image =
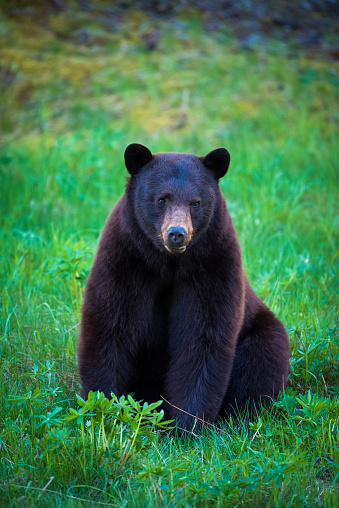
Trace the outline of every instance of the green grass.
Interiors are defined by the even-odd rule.
[[[339,505],[339,342],[337,332],[337,190],[338,64],[319,56],[312,59],[275,44],[249,52],[242,50],[224,34],[206,36],[196,15],[171,25],[161,22],[162,39],[154,52],[146,50],[140,36],[153,25],[144,14],[135,12],[112,34],[91,23],[84,13],[72,17],[61,14],[48,18],[48,30],[24,16],[18,19],[2,18],[0,25],[0,73],[13,80],[0,93],[0,124],[2,131],[0,162],[1,199],[0,260],[0,355],[1,359],[0,498],[1,506],[96,506],[100,503],[115,506],[173,506],[334,507]],[[207,427],[203,436],[189,435],[186,441],[155,434],[140,425],[140,409],[127,405],[116,417],[116,425],[101,416],[117,410],[103,402],[79,407],[75,396],[80,390],[76,349],[83,289],[104,221],[124,189],[123,151],[130,142],[145,143],[153,152],[180,151],[203,155],[222,145],[231,152],[231,169],[221,184],[241,242],[245,267],[253,288],[287,326],[292,344],[291,386],[274,406],[251,421],[230,422],[217,429]],[[88,24],[95,41],[89,47],[76,44],[70,35],[80,21]]]

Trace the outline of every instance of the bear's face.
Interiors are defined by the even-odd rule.
[[[207,228],[213,214],[218,190],[218,179],[226,173],[230,159],[227,150],[223,149],[215,150],[203,158],[188,154],[172,153],[164,153],[153,155],[147,148],[137,144],[133,144],[128,146],[125,153],[126,166],[132,177],[131,182],[132,203],[135,217],[144,233],[160,251],[166,251],[173,255],[181,254],[194,243]]]

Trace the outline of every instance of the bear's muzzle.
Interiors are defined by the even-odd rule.
[[[190,208],[187,206],[180,206],[172,205],[167,208],[161,228],[161,236],[165,247],[168,252],[174,254],[181,254],[186,250],[187,246],[191,240],[193,232],[192,220],[191,219]]]

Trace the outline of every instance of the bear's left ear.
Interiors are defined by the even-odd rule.
[[[138,173],[140,169],[153,159],[153,156],[149,149],[141,144],[134,143],[129,145],[126,149],[124,154],[125,164],[128,171],[132,176]]]
[[[229,167],[230,161],[230,155],[228,151],[224,148],[219,148],[210,152],[204,157],[200,157],[201,162],[205,165],[205,167],[212,172],[216,179],[219,179],[224,176],[227,172]]]

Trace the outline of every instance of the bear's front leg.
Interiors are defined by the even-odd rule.
[[[99,390],[104,392],[106,397],[110,397],[112,391],[117,397],[134,392],[139,393],[140,387],[138,381],[143,378],[145,373],[140,371],[140,351],[157,336],[162,336],[158,323],[154,318],[154,293],[157,286],[156,280],[145,277],[137,262],[128,264],[127,259],[123,258],[123,267],[119,266],[110,272],[103,269],[104,263],[97,255],[86,288],[86,292],[82,312],[81,329],[78,350],[80,375],[82,383],[82,397],[87,397],[89,390]],[[128,271],[128,280],[124,271]]]
[[[111,320],[100,312],[88,311],[84,305],[81,327],[79,346],[78,350],[79,362],[79,367],[82,384],[81,397],[86,398],[90,390],[95,391],[99,390],[103,392],[106,397],[110,398],[112,392],[118,397],[127,393],[127,383],[132,371],[131,358],[131,352],[125,347],[125,336],[121,332],[118,325],[112,326]]]
[[[192,284],[183,285],[174,298],[176,303],[171,312],[169,349],[170,353],[170,363],[166,379],[166,399],[177,408],[170,406],[168,410],[170,416],[176,418],[179,427],[186,429],[192,428],[196,420],[187,413],[209,422],[214,422],[218,415],[229,383],[235,352],[237,340],[243,317],[243,295],[232,295],[223,287],[217,299],[214,295],[208,293],[208,286],[204,287],[203,292]]]
[[[183,343],[185,351],[174,356],[167,376],[167,399],[173,405],[168,410],[170,416],[175,418],[180,428],[188,429],[192,428],[195,422],[194,416],[209,422],[214,422],[218,416],[229,382],[234,356],[234,347],[231,342],[219,348],[208,344],[210,339],[205,334],[205,337],[197,337],[192,344]]]

